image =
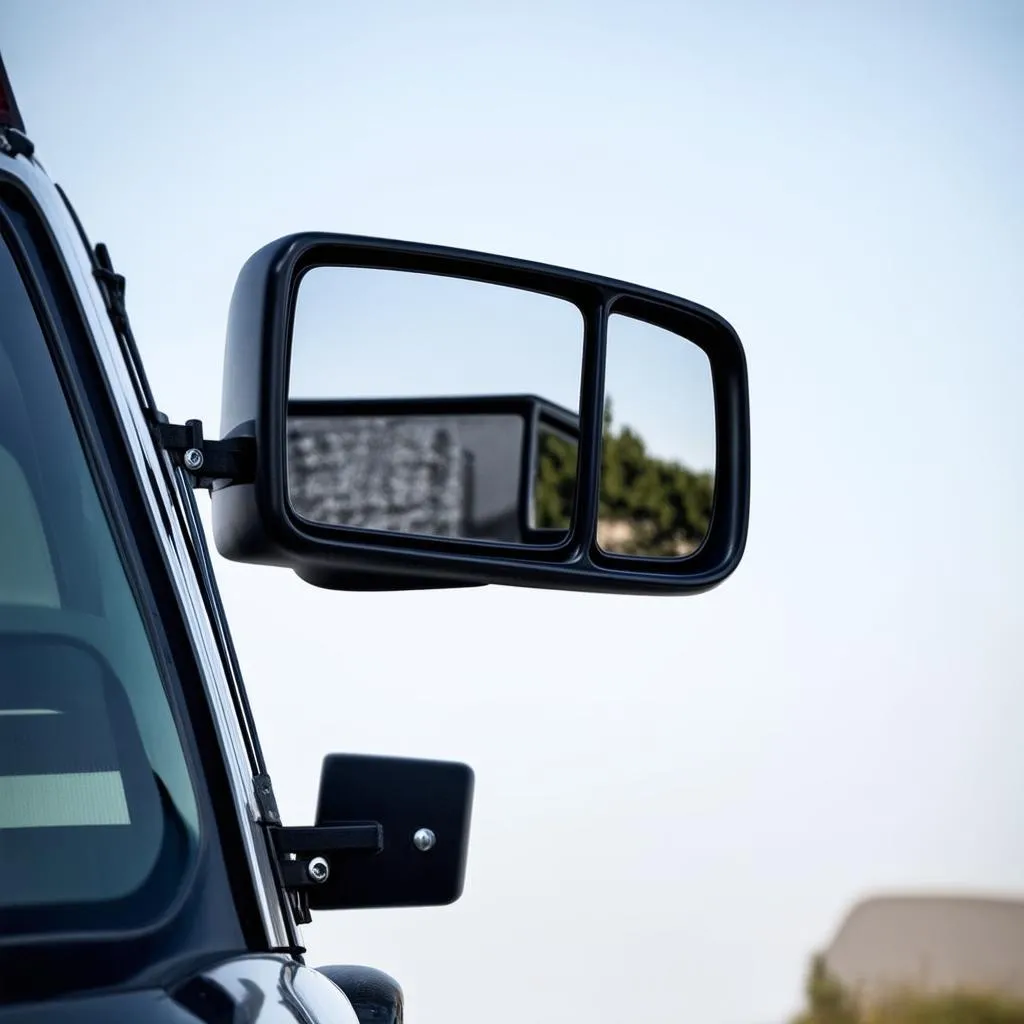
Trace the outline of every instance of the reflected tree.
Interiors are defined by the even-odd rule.
[[[599,542],[604,549],[618,553],[662,557],[680,556],[695,551],[706,535],[710,524],[715,480],[711,472],[696,472],[675,461],[660,459],[650,454],[642,437],[628,425],[615,428],[611,398],[605,403],[599,517]],[[575,494],[576,470],[576,445],[547,433],[541,438],[535,494],[536,525],[543,528],[568,528]]]
[[[578,447],[576,443],[545,431],[540,434],[534,497],[535,524],[539,528],[569,530],[576,486]]]

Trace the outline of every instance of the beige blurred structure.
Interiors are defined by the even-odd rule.
[[[911,987],[928,992],[958,988],[990,991],[1024,999],[1024,898],[971,895],[907,895],[878,896],[861,901],[850,911],[824,955],[827,968],[840,982],[863,993],[867,999],[891,989]]]
[[[288,495],[296,512],[310,522],[434,536],[464,536],[471,505],[471,459],[459,441],[457,423],[431,418],[357,417],[290,417],[288,425]]]

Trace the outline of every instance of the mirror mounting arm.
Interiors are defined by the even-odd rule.
[[[172,424],[164,414],[157,413],[157,422],[153,424],[152,431],[155,444],[170,455],[173,462],[189,474],[193,487],[197,489],[212,489],[215,484],[251,484],[256,478],[256,438],[243,436],[218,440],[204,440],[202,420],[190,419],[184,425]]]
[[[296,827],[269,826],[268,830],[275,852],[282,886],[286,890],[297,925],[310,924],[309,891],[327,881],[332,871],[332,860],[339,855],[352,853],[375,854],[383,850],[383,829],[379,822],[353,822],[326,826]]]

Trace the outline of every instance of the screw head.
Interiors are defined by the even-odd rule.
[[[184,453],[183,458],[186,468],[191,471],[195,471],[201,468],[204,462],[204,457],[202,451],[196,448],[188,448]]]
[[[434,832],[428,828],[420,828],[413,834],[413,843],[417,850],[421,852],[426,852],[432,849],[436,843],[436,837]]]
[[[319,883],[323,883],[328,879],[330,872],[329,865],[326,859],[320,856],[311,859],[307,867],[307,872],[312,881]]]

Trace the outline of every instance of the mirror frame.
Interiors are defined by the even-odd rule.
[[[609,278],[501,256],[411,242],[307,231],[286,236],[261,248],[242,266],[230,304],[223,376],[221,437],[255,439],[256,479],[213,487],[212,516],[215,544],[221,556],[237,562],[287,567],[315,586],[343,590],[403,590],[499,584],[576,591],[657,595],[699,593],[718,585],[736,569],[745,548],[749,511],[749,401],[745,353],[735,330],[720,314],[683,298]],[[293,513],[287,500],[287,413],[292,321],[302,274],[316,266],[355,267],[437,274],[519,288],[570,301],[580,309],[584,323],[576,500],[571,528],[559,543],[535,545],[387,533],[356,528],[310,524]],[[705,352],[712,370],[716,427],[716,487],[710,530],[699,550],[678,558],[647,558],[604,552],[596,542],[601,469],[607,320],[613,311],[680,334]]]

